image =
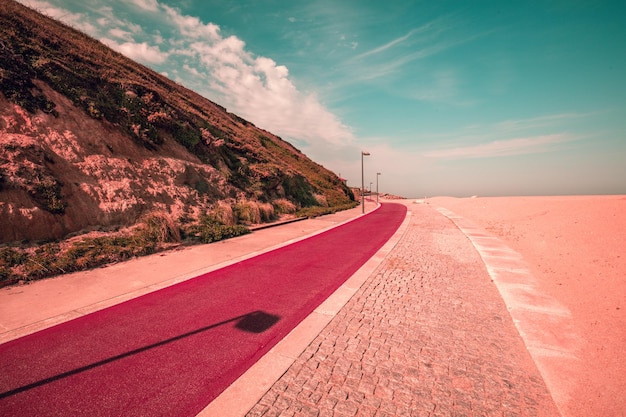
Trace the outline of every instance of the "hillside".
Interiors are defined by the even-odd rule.
[[[63,239],[93,230],[104,232],[132,227],[155,215],[172,228],[171,235],[198,236],[198,225],[206,224],[232,227],[276,220],[282,215],[306,209],[321,213],[354,205],[354,195],[335,174],[314,162],[284,140],[229,112],[224,108],[112,50],[86,35],[10,0],[0,0],[0,196],[0,243],[25,244]]]

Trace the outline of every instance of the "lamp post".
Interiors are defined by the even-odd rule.
[[[376,200],[378,205],[379,201],[379,193],[378,182],[378,178],[381,174],[382,173],[378,172],[376,174],[376,191],[377,198]]]
[[[364,190],[365,190],[364,185],[364,156],[368,156],[371,154],[370,153],[362,151],[361,154],[361,158],[362,178],[361,199],[362,201],[362,212],[364,215],[365,211],[365,207]]]

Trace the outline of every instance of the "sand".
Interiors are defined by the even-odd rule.
[[[439,197],[427,199],[426,203],[438,207],[443,207],[471,221],[477,226],[496,236],[512,249],[520,253],[528,264],[531,272],[537,280],[541,291],[557,300],[570,310],[572,320],[580,339],[576,347],[577,359],[564,377],[571,380],[560,382],[568,389],[569,400],[559,406],[564,416],[626,416],[626,196],[561,196],[557,197],[514,197],[460,198]]]

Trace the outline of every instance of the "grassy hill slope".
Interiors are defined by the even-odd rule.
[[[45,264],[45,258],[37,260],[45,267],[26,266],[16,260],[27,251],[30,257],[45,250],[57,257],[77,242],[77,236],[96,231],[99,238],[115,236],[136,236],[137,229],[148,235],[137,247],[150,246],[145,252],[157,251],[161,243],[195,240],[209,241],[243,232],[246,225],[271,221],[303,210],[322,214],[354,205],[353,194],[334,173],[314,162],[284,140],[229,112],[224,108],[112,50],[96,40],[59,22],[46,17],[11,0],[0,0],[0,219],[0,243],[6,243],[0,254],[0,277],[48,275],[71,269]],[[97,264],[95,254],[87,266]],[[138,254],[131,251],[121,257]]]

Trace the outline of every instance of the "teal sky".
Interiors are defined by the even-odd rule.
[[[411,197],[434,196],[584,194],[626,194],[626,4],[622,1],[531,1],[507,2],[326,0],[322,1],[105,0],[19,0],[25,4],[76,27],[139,62],[196,91],[293,144],[314,160],[346,178],[350,186],[361,186],[361,150],[372,154],[365,157],[365,184],[375,186],[378,171],[380,191]]]

